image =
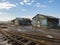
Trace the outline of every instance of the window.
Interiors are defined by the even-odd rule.
[[[47,20],[45,19],[41,20],[40,19],[41,25],[47,25]]]

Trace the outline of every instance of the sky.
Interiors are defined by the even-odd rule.
[[[4,21],[11,20],[17,17],[22,18],[28,18],[32,19],[35,15],[40,14],[48,15],[49,16],[53,16],[59,18],[60,18],[60,0],[0,0],[0,21]]]

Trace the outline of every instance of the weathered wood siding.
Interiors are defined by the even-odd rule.
[[[32,26],[39,28],[43,28],[43,29],[47,28],[47,21],[46,17],[38,15],[32,20]]]

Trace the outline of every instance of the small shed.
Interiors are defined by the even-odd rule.
[[[44,29],[48,29],[57,28],[59,25],[59,19],[51,16],[47,16],[42,14],[37,14],[36,16],[32,18],[32,27]]]

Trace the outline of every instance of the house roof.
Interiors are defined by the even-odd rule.
[[[11,21],[19,20],[23,20],[32,21],[28,18],[16,18]]]
[[[51,16],[49,16],[41,14],[37,14],[36,16],[31,19],[33,19],[37,16],[43,16],[47,18],[49,18],[58,19],[58,18]]]

